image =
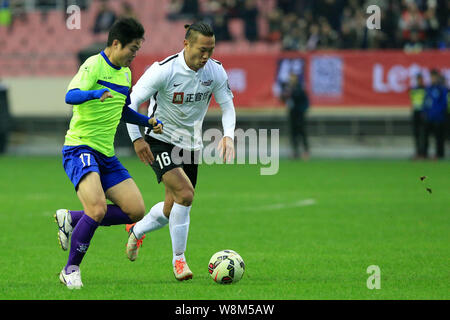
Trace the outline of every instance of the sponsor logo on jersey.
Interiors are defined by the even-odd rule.
[[[173,98],[172,103],[177,104],[182,104],[184,99],[184,92],[176,92],[173,94]]]
[[[211,94],[210,92],[203,92],[205,93],[200,92],[193,94],[195,93],[187,93],[185,96],[184,92],[176,92],[173,94],[173,98],[172,103],[177,104],[181,104],[184,102],[188,103],[204,101],[208,100],[210,98]],[[186,95],[186,99],[184,99],[185,97]]]

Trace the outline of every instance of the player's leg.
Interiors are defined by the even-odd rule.
[[[106,193],[107,198],[111,200],[115,205],[108,205],[108,210],[102,225],[112,225],[125,224],[128,226],[134,222],[141,220],[145,212],[145,205],[141,194],[133,179],[129,178],[108,189]],[[129,233],[129,240],[126,247],[126,252],[131,261],[133,261],[137,258],[138,250],[142,243],[144,237],[136,238],[130,229],[128,229]]]
[[[140,247],[141,247],[143,239],[145,238],[145,234],[158,230],[162,228],[168,224],[169,220],[168,216],[169,216],[171,207],[173,203],[173,199],[170,193],[166,187],[166,197],[165,201],[157,203],[151,208],[147,215],[144,216],[143,219],[134,224],[130,224],[126,226],[126,230],[128,233],[128,240],[126,246],[126,252],[127,256],[130,261],[134,261],[137,259]],[[164,212],[165,208],[167,208],[167,203],[171,203],[169,208],[166,214]]]
[[[79,220],[72,233],[69,257],[66,265],[60,273],[60,280],[67,285],[68,288],[72,289],[74,288],[79,289],[82,285],[79,267],[84,256],[90,246],[90,242],[100,222],[103,218],[106,212],[106,199],[102,187],[99,174],[96,172],[88,172],[82,179],[78,185],[77,195],[84,209],[84,214]]]
[[[101,184],[107,198],[115,204],[107,204],[107,210],[102,221],[100,223],[101,226],[107,226],[132,223],[141,219],[145,212],[145,208],[141,193],[133,180],[127,171],[116,157],[98,157],[97,159],[102,168]],[[67,221],[71,221],[71,226],[75,226],[84,213],[84,211],[61,210],[67,212]]]
[[[161,202],[156,203],[144,217],[132,227],[132,231],[136,237],[136,238],[140,239],[144,234],[158,230],[162,228],[168,224],[170,212],[172,208],[173,204],[173,196],[166,186],[165,195],[165,200]]]
[[[174,202],[174,198],[170,190],[166,185],[165,188],[165,199],[163,203],[163,213],[166,218],[169,219],[170,215]]]
[[[179,263],[175,263],[176,258],[173,259],[175,271],[175,265],[179,266],[177,270],[184,271],[179,274],[175,273],[175,276],[180,280],[191,278],[192,274],[187,266],[184,257],[184,253],[186,246],[189,223],[189,214],[190,208],[193,198],[193,187],[188,177],[181,168],[182,164],[174,163],[171,157],[174,146],[170,144],[146,136],[146,140],[149,144],[155,159],[162,158],[166,161],[154,161],[152,167],[159,183],[163,181],[166,188],[166,197],[161,211],[161,203],[153,207],[150,215],[137,223],[133,228],[133,231],[137,230],[139,236],[152,228],[160,226],[162,224],[167,224],[167,217],[169,217],[169,226],[174,252],[174,257],[179,258]],[[136,237],[132,231],[128,239],[127,250],[128,258],[133,261],[137,257],[137,253],[132,250],[135,244]],[[155,224],[156,219],[161,221]],[[151,223],[146,225],[146,221]]]
[[[128,178],[113,186],[106,190],[106,197],[114,203],[114,205],[108,205],[108,210],[102,223],[102,225],[108,225],[129,224],[141,220],[145,213],[145,207],[143,198],[141,192],[132,178]]]
[[[184,254],[186,250],[190,219],[190,214],[191,206],[194,196],[194,187],[183,169],[179,168],[175,168],[165,173],[163,177],[163,182],[172,195],[173,199],[173,203],[169,217],[169,227],[172,243],[173,257],[172,262],[174,270],[174,274],[177,280],[184,280],[191,279],[193,275],[186,262],[186,259]]]
[[[68,245],[70,240],[70,237],[75,227],[84,214],[84,211],[77,211],[65,209],[58,209],[54,216],[59,228],[58,235],[58,239],[60,246],[64,251],[68,249]],[[104,219],[100,222],[100,226],[109,226],[113,225],[133,223],[133,220],[125,213],[120,209],[120,207],[114,204],[108,204],[106,213]]]

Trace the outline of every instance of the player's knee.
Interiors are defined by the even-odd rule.
[[[194,197],[194,190],[193,188],[189,186],[184,188],[177,193],[177,200],[176,202],[180,204],[185,206],[189,206],[192,204]]]
[[[144,216],[146,212],[145,211],[145,207],[144,206],[137,208],[130,216],[130,218],[133,222],[137,222],[141,220]]]
[[[94,220],[98,222],[101,222],[103,219],[105,215],[107,210],[107,206],[106,202],[99,202],[89,206],[86,210],[86,211],[90,217]]]
[[[146,212],[144,203],[143,201],[142,202],[134,203],[133,203],[132,207],[131,205],[128,209],[124,210],[132,221],[135,222],[137,222],[141,220],[144,216]]]

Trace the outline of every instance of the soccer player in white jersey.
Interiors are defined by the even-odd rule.
[[[215,37],[211,26],[201,21],[184,27],[187,29],[184,41],[184,49],[180,52],[152,65],[137,82],[132,91],[130,107],[136,110],[141,103],[150,99],[149,114],[156,117],[164,123],[164,133],[157,135],[147,130],[144,139],[137,125],[127,124],[128,131],[136,152],[143,163],[151,164],[159,183],[163,182],[165,186],[165,200],[153,206],[148,214],[138,223],[126,226],[128,232],[127,255],[132,262],[137,258],[139,248],[145,233],[157,230],[168,224],[172,241],[173,257],[173,270],[176,280],[192,279],[193,275],[186,262],[185,254],[190,220],[190,212],[197,180],[198,156],[202,147],[201,126],[212,96],[221,107],[224,136],[217,147],[225,162],[234,159],[234,131],[236,118],[233,101],[233,95],[228,84],[227,75],[221,63],[211,58],[215,45]]]

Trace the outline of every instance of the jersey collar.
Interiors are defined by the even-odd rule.
[[[102,50],[100,54],[101,54],[104,59],[108,64],[109,65],[113,68],[120,71],[121,67],[114,65],[109,59],[103,50]]]

